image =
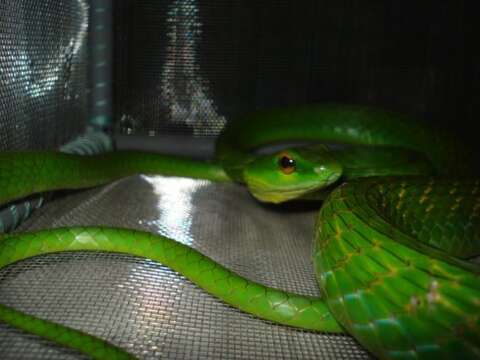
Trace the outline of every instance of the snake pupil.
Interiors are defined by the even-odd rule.
[[[296,164],[295,160],[290,157],[286,155],[283,155],[279,160],[279,164],[282,170],[285,174],[289,174],[295,171]]]

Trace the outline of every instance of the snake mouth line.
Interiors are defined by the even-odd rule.
[[[308,194],[320,189],[322,187],[317,184],[311,186],[298,188],[294,189],[274,188],[268,187],[263,183],[256,181],[248,181],[248,187],[253,196],[260,200],[269,202],[278,203],[299,198],[304,195]]]

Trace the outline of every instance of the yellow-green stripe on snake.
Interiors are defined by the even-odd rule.
[[[363,107],[326,105],[322,106],[259,112],[242,122],[229,125],[218,141],[216,163],[202,163],[180,158],[136,152],[118,152],[89,157],[84,157],[48,152],[4,152],[0,154],[0,204],[6,203],[33,193],[66,188],[82,188],[104,184],[121,177],[139,173],[187,176],[222,181],[232,180],[245,183],[253,195],[263,201],[280,202],[299,197],[307,197],[319,189],[333,189],[322,205],[314,231],[315,245],[314,262],[316,274],[323,298],[313,298],[291,294],[243,279],[192,249],[164,237],[139,231],[99,227],[47,229],[39,232],[5,234],[0,240],[0,268],[25,258],[51,252],[84,250],[117,252],[149,257],[179,272],[210,293],[247,312],[278,323],[323,332],[349,332],[373,354],[381,358],[480,358],[480,287],[478,266],[464,260],[479,254],[479,182],[469,177],[468,153],[453,140],[410,122],[402,116]],[[79,350],[95,358],[129,358],[129,354],[103,341],[71,329],[37,319],[0,304],[0,319],[17,327]],[[280,140],[320,140],[328,143],[340,142],[349,146],[336,151],[318,146],[288,149],[268,155],[256,155],[251,152],[259,146]]]

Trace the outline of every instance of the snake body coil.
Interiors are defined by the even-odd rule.
[[[315,272],[324,297],[314,298],[283,292],[242,278],[195,251],[168,238],[139,231],[98,227],[52,229],[33,233],[7,234],[0,237],[0,268],[29,257],[52,252],[88,250],[117,252],[149,257],[179,272],[213,295],[240,309],[270,321],[316,331],[350,333],[374,355],[386,359],[429,358],[480,358],[480,284],[478,267],[465,260],[480,254],[480,182],[476,180],[451,180],[445,176],[469,174],[468,153],[448,137],[436,134],[397,115],[361,107],[325,106],[260,112],[239,123],[231,124],[219,139],[216,163],[202,163],[169,156],[132,152],[119,152],[89,157],[51,153],[0,153],[0,205],[34,193],[59,189],[82,188],[104,184],[118,178],[138,173],[186,176],[221,181],[245,182],[253,195],[262,200],[280,202],[299,196],[309,196],[321,188],[331,191],[322,205],[315,228]],[[33,317],[0,304],[0,319],[12,325],[81,351],[95,358],[130,358],[128,353],[90,335]],[[340,143],[349,145],[335,153],[318,146],[310,149],[287,149],[275,154],[261,155],[251,154],[254,148],[282,140],[319,140],[329,143]]]

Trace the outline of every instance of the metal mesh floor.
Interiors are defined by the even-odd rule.
[[[150,260],[126,255],[84,252],[47,255],[24,261],[0,271],[0,301],[35,315],[77,328],[106,339],[145,359],[169,358],[176,359],[206,358],[210,359],[295,358],[307,359],[316,358],[368,358],[367,354],[351,337],[310,333],[266,322],[234,309],[211,296],[173,271]],[[105,225],[141,229],[168,236],[191,246],[244,276],[271,286],[310,295],[318,295],[311,262],[312,230],[316,210],[280,209],[259,205],[241,186],[178,178],[135,176],[101,187],[59,197],[34,214],[22,227],[21,231],[72,225]],[[3,359],[54,359],[79,358],[78,354],[55,346],[34,336],[27,335],[0,324],[0,350]]]

